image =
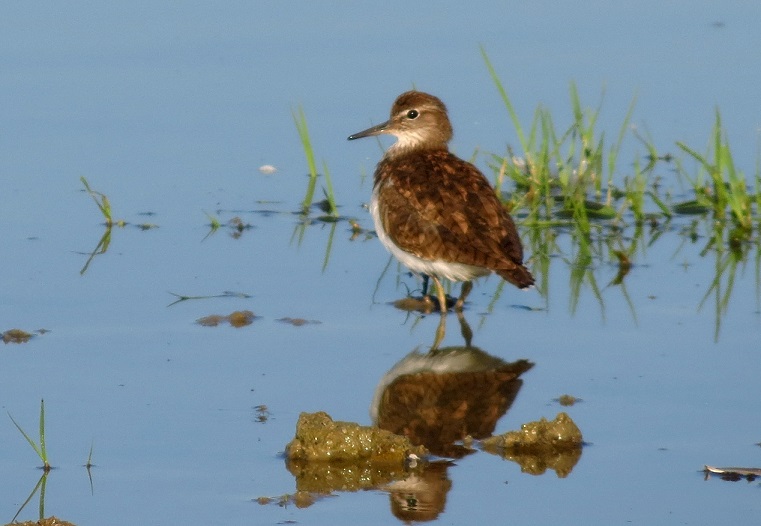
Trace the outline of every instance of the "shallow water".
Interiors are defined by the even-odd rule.
[[[211,8],[134,3],[128,8],[85,5],[18,7],[0,19],[0,95],[7,102],[0,111],[0,218],[4,249],[0,329],[50,330],[25,344],[5,344],[0,355],[0,405],[34,436],[42,397],[46,400],[46,440],[54,469],[46,483],[45,512],[79,524],[108,523],[394,523],[387,491],[339,492],[306,508],[258,504],[253,499],[295,492],[295,483],[281,456],[300,412],[325,410],[337,419],[369,424],[372,397],[384,374],[414,350],[427,350],[434,338],[439,316],[412,316],[387,304],[417,287],[370,235],[353,238],[349,222],[301,224],[297,211],[306,186],[306,165],[290,111],[303,104],[318,159],[329,164],[342,216],[373,228],[363,204],[370,197],[369,175],[382,151],[372,142],[346,143],[345,136],[385,118],[394,96],[412,85],[436,93],[449,105],[458,153],[499,152],[517,141],[478,51],[483,43],[526,122],[538,104],[549,106],[557,123],[569,120],[568,82],[576,80],[583,101],[594,107],[606,86],[600,126],[613,138],[635,92],[638,100],[633,120],[665,153],[680,139],[700,149],[708,140],[715,105],[720,108],[738,166],[750,174],[754,170],[759,129],[756,7],[647,3],[626,9],[601,3],[574,9],[540,4],[464,9],[453,1],[432,12],[400,3],[366,6],[228,4]],[[497,433],[565,409],[578,424],[588,445],[568,477],[526,475],[518,465],[479,451],[449,465],[437,516],[444,524],[512,519],[516,522],[598,524],[625,522],[660,524],[732,521],[759,514],[758,482],[703,481],[703,465],[758,467],[759,278],[758,246],[745,247],[725,310],[709,290],[717,274],[717,251],[706,250],[711,222],[699,222],[694,241],[680,232],[694,220],[683,216],[664,228],[661,237],[645,231],[624,286],[611,284],[619,269],[603,249],[580,281],[572,235],[561,230],[540,287],[524,293],[505,286],[495,302],[496,278],[477,283],[465,313],[478,348],[507,362],[525,358],[534,364]],[[39,480],[38,460],[10,421],[0,419],[0,519],[9,522]],[[112,230],[108,250],[81,270],[105,231],[100,214],[78,181],[82,176],[111,200],[115,217],[133,224]],[[259,316],[250,326],[203,327],[195,319],[247,309]],[[206,212],[225,221],[237,216],[253,227],[240,233],[226,226],[210,235]],[[454,316],[449,317],[444,347],[464,344]],[[645,150],[633,139],[625,147],[620,166]],[[567,409],[552,400],[568,392],[584,401]],[[182,301],[171,295],[211,296],[228,291],[247,295]],[[18,518],[38,518],[37,495]],[[92,485],[83,466],[93,445]],[[277,320],[288,317],[315,321],[299,326]],[[661,175],[680,192],[667,165]],[[262,164],[276,165],[276,174],[260,174]],[[149,222],[159,226],[144,232],[133,225]],[[729,271],[722,272],[722,294],[727,290]],[[530,231],[521,228],[531,256]]]

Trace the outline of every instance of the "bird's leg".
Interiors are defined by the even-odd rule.
[[[429,276],[425,274],[422,274],[423,279],[422,296],[425,297],[429,294],[427,294],[429,282]]]
[[[473,286],[472,281],[464,281],[461,288],[461,293],[455,305],[455,311],[462,311],[463,306],[466,298],[471,291]]]
[[[423,302],[425,305],[425,312],[428,313],[432,312],[434,306],[430,296],[428,293],[429,275],[425,274],[421,274],[423,278],[422,294]]]
[[[445,335],[446,329],[446,316],[444,312],[441,312],[439,323],[436,330],[434,342],[431,348],[432,352],[437,350],[443,339]]]
[[[443,314],[445,314],[447,310],[446,301],[446,294],[440,280],[437,276],[431,276],[434,282],[436,288],[437,294],[439,300],[440,312]]]
[[[472,340],[473,334],[472,330],[469,325],[462,312],[463,311],[457,311],[456,314],[460,323],[461,333],[465,341],[465,347],[470,349]]]

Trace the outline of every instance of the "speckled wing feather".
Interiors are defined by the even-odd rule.
[[[517,286],[523,288],[530,286],[534,280],[522,264],[523,256],[521,244],[512,220],[502,206],[488,182],[475,167],[444,150],[424,150],[382,161],[376,172],[376,185],[378,185],[380,216],[387,233],[401,249],[425,259],[435,259],[466,264],[490,269]]]

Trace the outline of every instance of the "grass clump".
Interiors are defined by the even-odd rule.
[[[537,108],[528,131],[524,129],[504,86],[499,78],[486,53],[482,47],[483,58],[515,128],[523,155],[517,155],[509,148],[506,156],[492,155],[492,167],[498,174],[496,187],[501,188],[504,177],[514,181],[517,191],[510,208],[527,213],[524,223],[548,226],[571,223],[585,233],[589,233],[592,220],[620,220],[628,210],[633,209],[640,219],[644,217],[643,204],[637,197],[635,190],[647,185],[647,175],[652,167],[636,172],[631,184],[621,189],[615,188],[613,181],[620,149],[629,126],[635,103],[631,103],[615,141],[606,150],[604,133],[596,132],[600,107],[590,110],[583,107],[575,84],[571,84],[569,92],[574,122],[564,130],[558,131],[549,110],[541,106]],[[626,199],[617,204],[616,197]]]
[[[108,197],[103,193],[93,190],[84,176],[80,176],[80,180],[83,184],[86,192],[90,195],[98,207],[104,218],[106,226],[110,227],[115,224],[122,227],[126,225],[125,221],[121,220],[114,222],[110,203]]]
[[[43,463],[42,469],[47,473],[51,468],[46,450],[45,433],[45,416],[44,399],[42,399],[40,407],[39,430],[39,443],[35,442],[21,427],[8,412],[8,415],[13,423],[34,450],[37,454]]]
[[[699,169],[696,177],[690,177],[679,163],[679,173],[687,178],[693,186],[696,195],[695,204],[713,212],[714,218],[721,221],[728,219],[727,214],[730,214],[729,219],[739,228],[749,233],[753,229],[754,215],[758,212],[759,190],[761,178],[757,172],[755,179],[756,194],[751,194],[744,173],[736,169],[726,135],[721,123],[721,117],[717,108],[709,147],[707,153],[702,155],[682,142],[677,142],[678,146],[698,163]]]
[[[757,168],[754,185],[756,191],[751,191],[746,177],[735,165],[718,109],[716,115],[708,150],[704,155],[680,141],[675,144],[698,164],[698,172],[694,177],[689,175],[680,161],[670,154],[660,155],[650,137],[644,137],[630,126],[636,98],[629,106],[615,140],[607,147],[604,134],[596,130],[600,108],[586,109],[582,106],[576,85],[570,84],[570,97],[573,119],[569,126],[558,131],[548,110],[540,105],[535,112],[530,127],[524,128],[503,84],[482,47],[482,56],[515,128],[522,153],[517,156],[509,146],[506,155],[492,155],[490,164],[496,175],[496,187],[500,193],[505,179],[513,180],[516,190],[506,204],[515,213],[525,215],[523,223],[527,225],[546,226],[570,225],[584,234],[589,234],[595,221],[622,225],[631,220],[637,225],[650,221],[668,220],[675,214],[704,214],[712,211],[714,219],[721,221],[727,220],[750,236],[761,207],[761,167]],[[660,193],[661,177],[654,175],[658,163],[676,163],[676,172],[690,182],[694,199],[670,204],[668,197]],[[622,145],[630,129],[646,150],[645,162],[635,159],[628,174],[618,173],[618,162]]]
[[[565,127],[557,127],[549,110],[539,105],[527,127],[523,125],[504,86],[482,47],[481,53],[515,130],[518,144],[515,151],[508,145],[506,153],[489,155],[488,162],[495,175],[495,188],[506,207],[524,228],[524,239],[539,291],[549,295],[547,275],[553,261],[562,261],[570,267],[570,311],[576,310],[582,290],[589,289],[604,313],[604,290],[613,285],[620,291],[636,319],[633,300],[627,294],[625,278],[639,263],[638,259],[670,229],[678,216],[692,225],[681,230],[685,246],[706,238],[700,258],[713,253],[716,259],[716,276],[701,304],[713,298],[716,308],[716,334],[718,338],[720,318],[726,311],[738,271],[749,263],[755,264],[756,276],[761,275],[761,231],[758,227],[761,210],[761,160],[757,162],[755,178],[748,178],[736,167],[718,109],[705,153],[678,141],[675,146],[698,166],[696,172],[688,171],[680,158],[658,151],[651,137],[639,133],[631,123],[636,98],[629,106],[616,135],[609,142],[599,127],[600,106],[589,109],[583,106],[576,85],[570,84],[571,124]],[[646,153],[622,168],[620,161],[623,144],[631,136]],[[617,274],[605,284],[597,280],[598,270],[617,268]],[[755,263],[749,261],[752,250],[756,255]],[[514,188],[505,191],[510,181]]]

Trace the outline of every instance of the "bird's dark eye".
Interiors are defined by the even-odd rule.
[[[409,110],[407,113],[407,118],[412,119],[410,120],[415,119],[419,116],[419,112],[418,111],[413,109],[414,110]]]

